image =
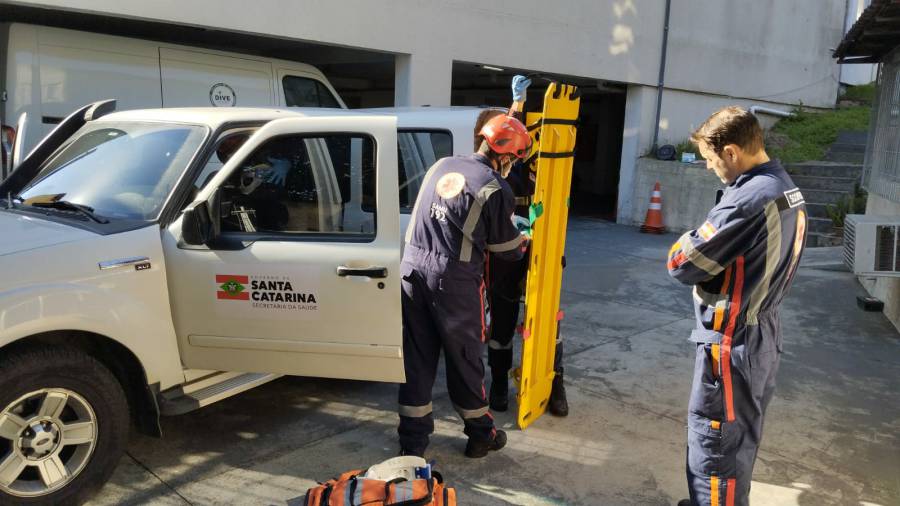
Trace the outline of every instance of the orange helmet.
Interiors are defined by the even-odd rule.
[[[493,151],[500,154],[512,154],[518,158],[523,159],[527,156],[530,147],[531,141],[530,137],[526,128],[520,121],[513,117],[504,115],[499,115],[486,122],[482,128],[480,133]]]

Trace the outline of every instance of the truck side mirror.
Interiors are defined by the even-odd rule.
[[[213,242],[220,234],[221,229],[220,204],[220,189],[216,189],[206,201],[194,202],[187,206],[183,212],[182,227],[182,234],[184,242],[191,245],[207,245]]]
[[[182,235],[184,242],[190,245],[205,245],[211,240],[213,233],[208,204],[206,201],[199,201],[191,204],[183,210],[182,227]]]

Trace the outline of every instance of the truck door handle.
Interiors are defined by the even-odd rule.
[[[374,278],[386,278],[388,275],[388,269],[385,267],[375,267],[353,268],[345,266],[337,266],[337,275],[341,277],[356,276]]]

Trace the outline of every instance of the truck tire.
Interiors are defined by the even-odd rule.
[[[129,406],[121,385],[109,370],[94,358],[76,349],[49,346],[5,354],[0,359],[0,505],[58,505],[81,504],[107,481],[114,470],[125,448],[130,430]]]

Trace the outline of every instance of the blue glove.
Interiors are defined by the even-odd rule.
[[[267,157],[268,162],[271,166],[271,169],[265,179],[268,183],[280,186],[283,186],[287,175],[291,167],[291,161],[279,158]]]
[[[528,219],[514,214],[512,217],[512,222],[516,227],[518,231],[523,233],[528,232],[531,228],[531,224]]]
[[[527,88],[529,87],[532,81],[524,75],[517,75],[513,77],[511,86],[512,90],[513,100],[516,102],[520,102],[525,101]]]

